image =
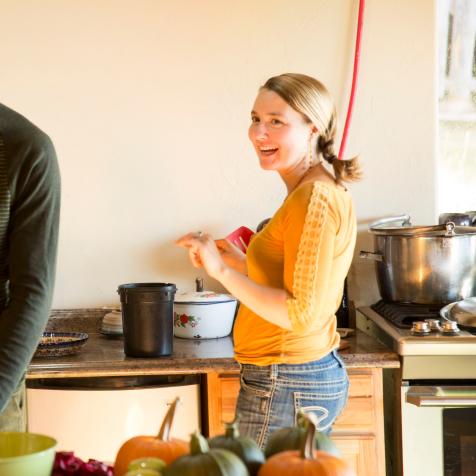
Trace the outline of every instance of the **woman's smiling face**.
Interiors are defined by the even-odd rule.
[[[273,91],[262,89],[256,98],[251,115],[251,122],[248,135],[255,149],[263,169],[284,172],[292,170],[307,157],[311,133],[315,128],[302,114],[295,110],[283,99]]]

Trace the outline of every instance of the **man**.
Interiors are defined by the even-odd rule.
[[[54,282],[58,233],[60,198],[60,179],[55,150],[49,137],[20,114],[0,104],[0,431],[26,431],[25,393],[24,376],[28,365],[40,339],[49,315]]]

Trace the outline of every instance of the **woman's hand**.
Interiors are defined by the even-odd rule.
[[[246,275],[247,273],[246,255],[236,246],[231,243],[225,239],[215,240],[215,243],[225,264],[239,272]]]
[[[208,275],[213,278],[219,280],[221,276],[227,267],[227,263],[223,260],[215,242],[210,235],[199,232],[195,232],[193,233],[189,233],[176,240],[175,244],[181,247],[188,249],[190,259],[194,267],[204,267]]]
[[[234,246],[221,240],[214,241],[211,236],[200,232],[187,234],[175,241],[175,244],[188,249],[191,262],[196,267],[204,267],[209,276],[217,280],[234,296],[242,303],[264,319],[278,326],[288,330],[292,329],[288,314],[286,302],[287,292],[283,289],[272,288],[255,282],[233,267],[231,263],[238,264],[240,260],[244,258],[239,255],[240,251],[233,250]]]

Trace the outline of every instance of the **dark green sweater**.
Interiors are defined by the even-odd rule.
[[[0,104],[0,412],[2,410],[22,378],[39,341],[49,315],[55,274],[60,202],[60,179],[55,150],[49,137],[20,114]]]

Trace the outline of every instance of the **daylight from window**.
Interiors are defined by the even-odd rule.
[[[438,4],[438,118],[439,123],[438,146],[438,213],[476,211],[476,0],[437,0]]]

